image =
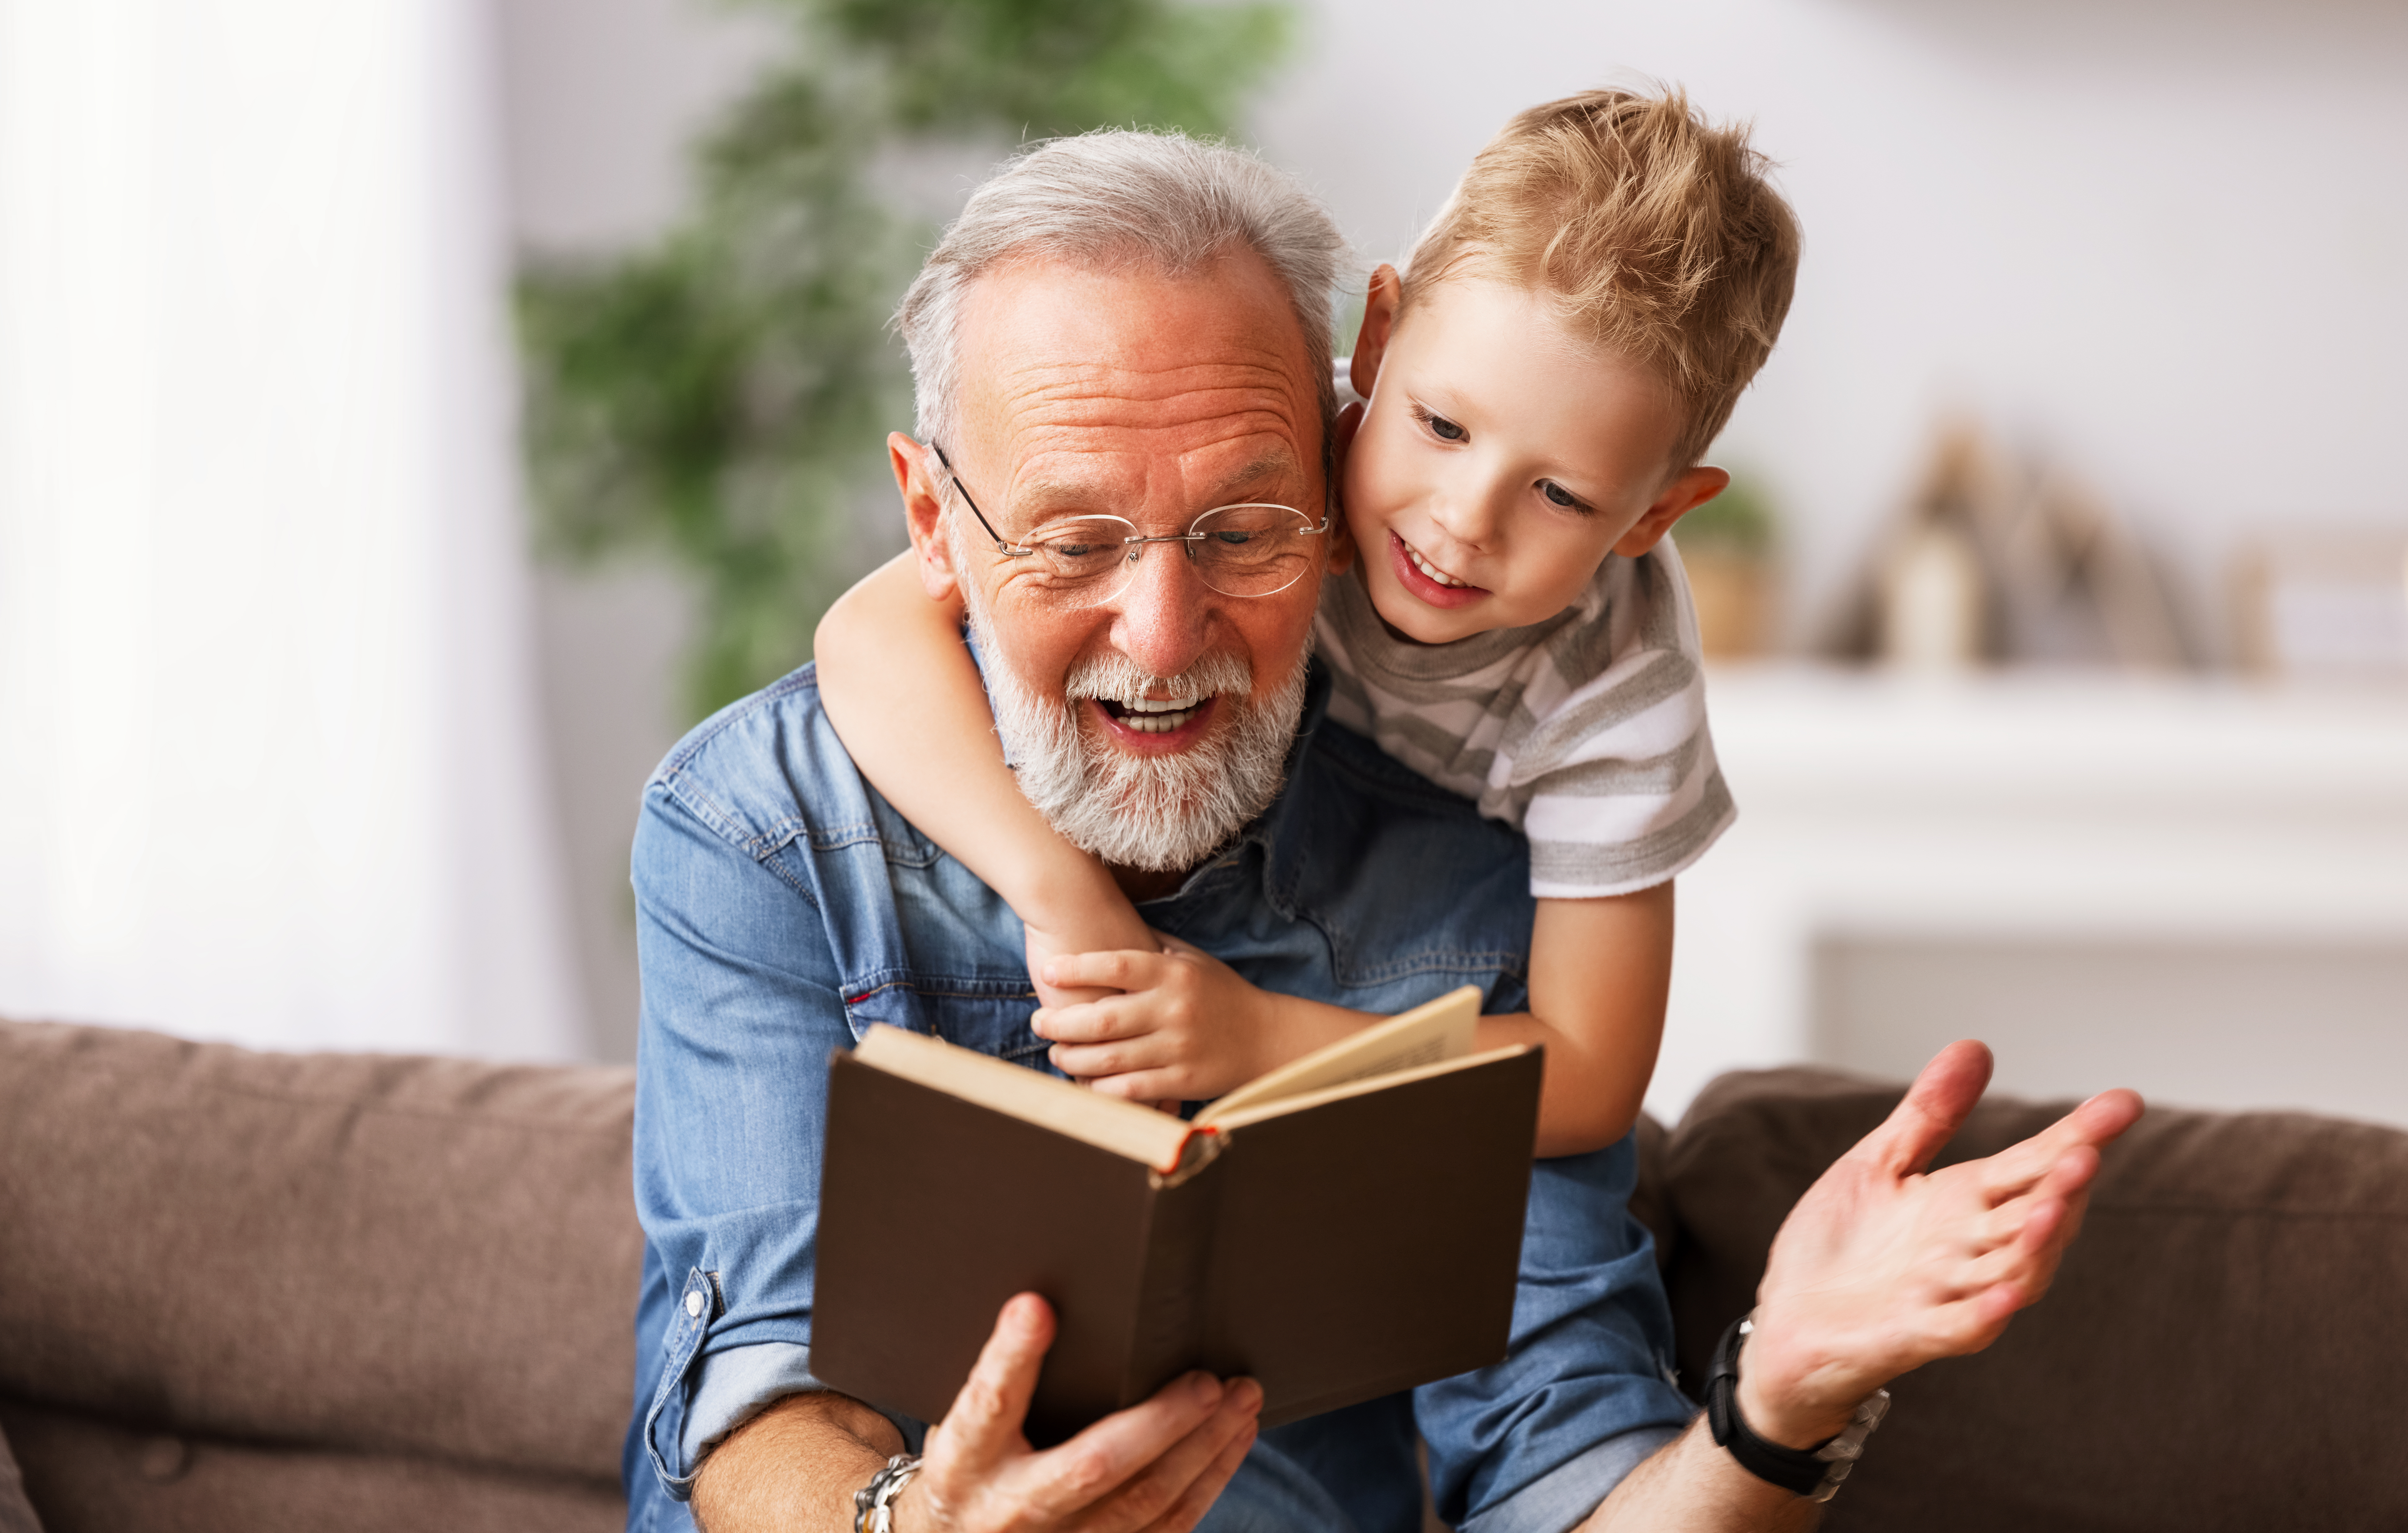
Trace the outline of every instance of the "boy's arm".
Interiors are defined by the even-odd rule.
[[[1053,961],[1053,982],[1121,991],[1093,1003],[1039,1012],[1031,1024],[1053,1043],[1052,1063],[1108,1093],[1140,1099],[1207,1099],[1385,1017],[1261,990],[1210,955],[1174,938],[1157,938],[1158,951],[1082,953]],[[1674,896],[1670,881],[1620,897],[1539,900],[1531,954],[1530,1011],[1481,1017],[1478,1047],[1538,1042],[1547,1049],[1536,1154],[1551,1157],[1601,1149],[1629,1132],[1654,1069],[1669,988]]]
[[[1027,926],[1040,997],[1050,1006],[1094,998],[1102,993],[1057,991],[1042,982],[1042,953],[1151,946],[1145,926],[1101,863],[1062,839],[1021,793],[1001,755],[987,696],[961,636],[959,604],[931,601],[906,553],[865,578],[833,606],[819,625],[814,642],[821,695],[827,716],[865,777],[915,825],[1004,897]]]
[[[1541,1042],[1546,1050],[1537,1154],[1546,1156],[1593,1152],[1619,1139],[1636,1120],[1656,1064],[1669,996],[1674,920],[1673,883],[1670,881],[1632,894],[1593,898],[1538,900],[1530,957],[1529,1012],[1482,1017],[1479,1046],[1491,1049],[1511,1042]]]

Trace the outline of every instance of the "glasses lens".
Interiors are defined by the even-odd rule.
[[[1294,583],[1310,568],[1314,546],[1313,524],[1295,509],[1270,504],[1243,504],[1219,508],[1203,515],[1191,528],[1199,539],[1191,545],[1201,577],[1211,588],[1227,595],[1246,596],[1268,595]]]
[[[1126,540],[1136,533],[1133,525],[1121,520],[1097,518],[1051,523],[1031,533],[1024,545],[1035,550],[1037,595],[1058,600],[1084,602],[1106,599],[1120,583],[1129,561]]]

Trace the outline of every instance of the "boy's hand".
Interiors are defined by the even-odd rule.
[[[1057,984],[1048,977],[1053,964],[1078,954],[1113,950],[1146,950],[1159,940],[1132,909],[1124,906],[1117,911],[1082,912],[1080,921],[1050,926],[1025,921],[1025,946],[1028,969],[1041,1007],[1055,1010],[1103,1000],[1119,993],[1114,986]]]
[[[1155,933],[1162,950],[1095,952],[1053,957],[1039,977],[1049,986],[1122,992],[1087,1003],[1041,1009],[1031,1018],[1034,1031],[1055,1044],[1050,1056],[1054,1067],[1105,1093],[1144,1102],[1202,1100],[1220,1096],[1303,1050],[1281,1051],[1276,1045],[1281,999],[1250,984],[1216,959],[1187,943]]]

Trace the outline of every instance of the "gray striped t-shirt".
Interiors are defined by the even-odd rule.
[[[1386,753],[1440,786],[1475,800],[1482,813],[1523,830],[1531,843],[1533,894],[1541,897],[1595,897],[1630,893],[1664,881],[1692,864],[1735,819],[1736,809],[1714,759],[1706,717],[1697,627],[1680,562],[1669,539],[1637,560],[1610,554],[1576,605],[1540,623],[1430,646],[1401,638],[1382,623],[1356,572],[1326,582],[1316,619],[1316,648],[1337,674],[1328,717],[1373,739]]]

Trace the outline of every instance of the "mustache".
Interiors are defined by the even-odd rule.
[[[1172,701],[1188,702],[1210,696],[1246,697],[1254,686],[1251,667],[1238,656],[1225,652],[1209,652],[1176,676],[1157,678],[1121,652],[1107,649],[1073,665],[1065,681],[1065,696],[1069,701],[1091,698],[1134,708],[1157,687],[1165,691]]]

